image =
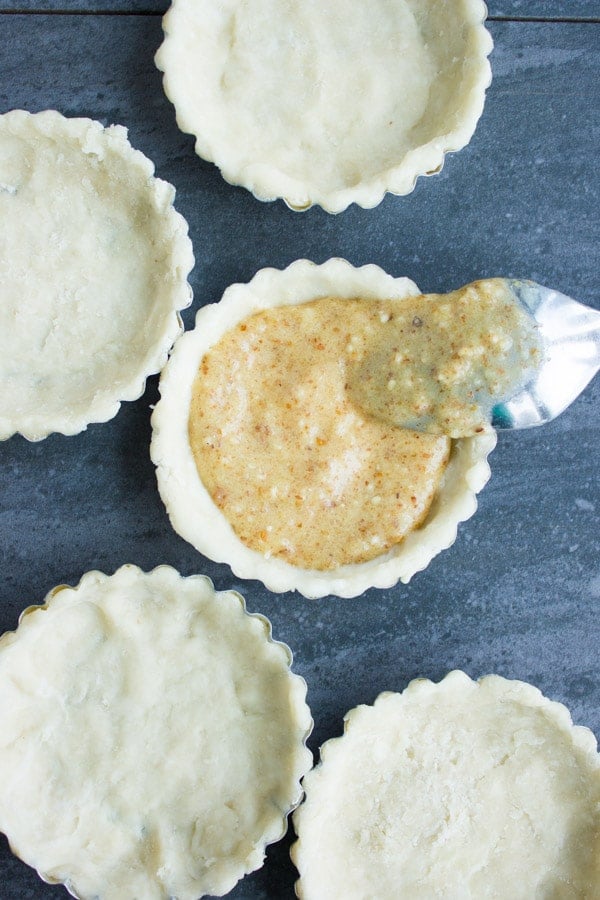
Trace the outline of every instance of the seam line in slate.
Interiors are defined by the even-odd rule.
[[[161,11],[151,10],[84,10],[56,9],[16,9],[0,9],[0,15],[25,15],[48,16],[66,16],[89,17],[99,16],[106,17],[112,16],[123,17],[161,17],[166,13],[167,8]]]
[[[505,22],[528,23],[559,24],[600,24],[600,17],[573,17],[565,16],[557,18],[549,18],[541,16],[515,16],[489,15],[485,20],[491,22]]]
[[[0,9],[0,15],[34,15],[57,16],[105,16],[162,17],[167,10],[166,6],[164,10],[113,10],[109,9],[95,10],[60,9],[26,9],[22,8]],[[593,18],[577,16],[571,17],[549,18],[541,16],[516,16],[488,15],[486,21],[493,22],[533,23],[554,24],[600,24],[600,17]]]

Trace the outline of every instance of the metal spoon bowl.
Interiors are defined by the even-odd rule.
[[[537,321],[544,348],[544,358],[531,379],[516,395],[494,406],[492,413],[492,426],[496,429],[522,429],[544,424],[554,419],[577,398],[600,369],[600,312],[580,303],[561,293],[528,280],[503,279],[516,301]]]

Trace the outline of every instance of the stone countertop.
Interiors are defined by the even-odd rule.
[[[0,632],[16,627],[19,613],[58,583],[76,583],[89,568],[111,572],[127,561],[148,569],[167,562],[186,574],[205,572],[219,589],[235,588],[246,597],[249,609],[270,617],[275,637],[289,644],[295,655],[295,670],[306,678],[315,724],[311,748],[342,732],[342,714],[359,703],[371,703],[381,690],[402,690],[414,676],[439,679],[453,667],[477,677],[490,672],[529,681],[570,708],[575,721],[600,733],[599,625],[600,585],[599,378],[555,423],[534,431],[502,434],[491,459],[492,479],[481,495],[478,513],[460,528],[456,543],[407,586],[370,591],[359,599],[308,601],[292,594],[275,596],[256,583],[240,583],[225,566],[206,561],[172,531],[158,494],[148,453],[150,406],[157,400],[157,378],[151,378],[143,398],[124,405],[115,419],[70,439],[56,434],[35,445],[17,437],[0,445]],[[389,196],[374,211],[352,207],[336,217],[315,208],[297,215],[280,203],[259,204],[247,191],[226,185],[216,168],[194,156],[192,138],[179,132],[152,59],[161,39],[160,2],[47,2],[1,2],[0,19],[4,48],[0,79],[0,108],[48,109],[127,125],[132,143],[155,161],[158,175],[177,186],[177,207],[189,222],[197,262],[191,278],[196,300],[184,316],[188,328],[199,305],[217,301],[229,283],[249,280],[263,265],[282,267],[301,256],[320,262],[341,255],[355,264],[376,263],[394,275],[408,275],[426,292],[449,290],[482,276],[528,276],[600,308],[598,273],[600,19],[596,0],[490,1],[493,78],[482,119],[468,148],[448,158],[440,176],[419,180],[413,194],[403,198]],[[295,872],[287,856],[290,838],[270,848],[264,868],[240,882],[230,897],[247,900],[292,898]],[[0,899],[10,900],[66,897],[64,888],[44,885],[0,840]]]

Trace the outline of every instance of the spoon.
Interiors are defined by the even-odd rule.
[[[559,292],[527,280],[505,279],[506,284],[516,300],[533,318],[538,325],[545,356],[528,382],[510,398],[496,404],[492,410],[492,426],[496,429],[521,429],[544,424],[554,419],[576,399],[600,369],[600,312],[582,304]]]
[[[600,369],[600,313],[562,294],[528,280],[495,278],[481,280],[445,295],[425,295],[405,301],[381,320],[382,326],[371,330],[361,354],[348,364],[346,388],[356,405],[371,416],[398,427],[456,438],[469,436],[493,429],[523,429],[551,421],[571,404]]]

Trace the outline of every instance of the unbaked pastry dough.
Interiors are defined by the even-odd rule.
[[[115,415],[122,400],[134,400],[142,394],[147,376],[160,370],[181,327],[178,311],[190,304],[192,292],[186,280],[194,261],[185,221],[173,208],[174,188],[153,176],[154,164],[128,143],[126,129],[84,119],[67,119],[54,110],[33,115],[21,110],[0,115],[0,440],[18,432],[35,441],[55,432],[74,435],[92,422],[106,421]]]
[[[283,837],[288,812],[300,800],[300,779],[310,766],[312,757],[304,744],[311,727],[304,680],[290,672],[291,654],[286,646],[271,640],[268,620],[245,612],[243,599],[233,591],[215,593],[209,579],[199,576],[184,578],[165,565],[148,574],[126,565],[109,578],[97,571],[86,574],[77,588],[60,587],[51,592],[44,607],[32,607],[23,615],[17,632],[4,635],[0,643],[0,823],[15,852],[51,882],[63,882],[74,896],[91,900],[192,900],[204,894],[226,894],[243,875],[261,866],[266,845]]]
[[[423,680],[413,681],[403,694],[380,694],[373,707],[359,706],[346,715],[344,737],[326,742],[321,751],[322,763],[303,780],[307,799],[293,816],[298,839],[291,852],[300,874],[296,892],[302,900],[528,900],[596,900],[600,895],[600,762],[594,737],[588,729],[573,726],[567,708],[543,697],[537,688],[491,675],[473,683],[463,672],[453,672],[438,684]]]
[[[420,293],[414,283],[405,278],[394,279],[375,266],[355,268],[342,259],[333,259],[320,266],[301,259],[284,270],[264,269],[248,284],[231,285],[219,303],[207,306],[198,311],[195,329],[179,338],[160,380],[161,398],[153,415],[152,458],[156,466],[159,489],[175,530],[211,559],[228,563],[239,577],[261,580],[272,591],[298,590],[309,598],[333,594],[344,597],[357,596],[372,586],[387,587],[409,579],[428,564],[434,556],[454,542],[458,523],[470,517],[476,509],[475,495],[490,477],[486,457],[495,445],[495,432],[454,442],[440,488],[422,525],[390,550],[366,562],[345,565],[326,571],[304,568],[252,549],[241,541],[200,480],[190,443],[188,426],[194,382],[204,355],[223,335],[258,310],[303,303],[320,297],[392,299]]]
[[[463,148],[471,138],[483,108],[485,90],[492,78],[488,59],[493,43],[483,24],[487,10],[482,0],[356,0],[350,5],[340,0],[175,0],[163,21],[165,39],[155,59],[164,76],[164,90],[175,106],[179,128],[195,135],[197,154],[218,164],[226,181],[247,187],[262,201],[282,197],[296,210],[317,203],[330,212],[339,212],[353,202],[367,208],[378,204],[386,191],[404,195],[412,190],[417,176],[440,170],[446,152]]]

